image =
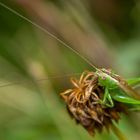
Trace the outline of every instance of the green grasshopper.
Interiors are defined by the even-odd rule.
[[[109,70],[103,69],[97,69],[95,66],[97,77],[98,75],[98,82],[100,86],[104,87],[105,91],[104,96],[102,101],[99,101],[103,104],[109,107],[113,107],[114,105],[113,99],[119,102],[125,103],[128,104],[139,105],[140,103],[140,95],[130,86],[133,85],[140,83],[140,78],[131,79],[126,81],[118,75],[113,72]]]
[[[39,25],[27,18],[22,15],[4,4],[0,2],[0,6],[1,6],[5,8],[21,18],[25,20],[33,25],[46,33],[58,41],[66,47],[70,49],[72,51],[78,55],[89,64],[96,70],[96,75],[98,78],[98,82],[100,86],[104,87],[105,91],[104,95],[103,100],[99,101],[103,104],[109,107],[113,107],[114,105],[114,104],[113,100],[124,103],[135,105],[140,105],[140,95],[130,86],[133,85],[140,83],[140,78],[132,79],[126,81],[123,79],[118,75],[108,70],[104,69],[99,69],[97,68],[90,62],[85,58],[79,54],[76,50],[73,49],[68,45],[56,36],[51,33],[50,32]]]

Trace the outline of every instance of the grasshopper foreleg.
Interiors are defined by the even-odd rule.
[[[109,92],[108,88],[105,88],[105,91],[103,99],[101,102],[102,104],[109,107],[113,107],[114,105],[114,103]]]

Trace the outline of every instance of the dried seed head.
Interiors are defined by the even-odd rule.
[[[107,107],[100,103],[101,99],[103,98],[104,92],[104,88],[98,85],[98,76],[93,72],[84,72],[81,76],[79,80],[75,79],[71,79],[71,81],[74,86],[74,88],[73,89],[69,89],[62,93],[61,92],[61,96],[64,100],[67,105],[67,109],[70,115],[75,119],[77,123],[82,125],[89,133],[93,135],[94,134],[96,130],[100,132],[102,132],[103,128],[106,128],[108,131],[113,120],[117,122],[119,121],[121,112],[125,112],[125,106],[122,104],[114,101],[114,107],[110,108]]]

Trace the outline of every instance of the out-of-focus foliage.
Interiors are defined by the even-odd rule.
[[[69,78],[78,74],[87,69],[94,70],[77,55],[57,41],[37,28],[3,7],[0,5],[0,115],[0,140],[44,140],[48,139],[55,140],[88,140],[93,139],[84,129],[74,123],[66,112],[65,106],[59,97],[59,93],[63,91],[69,86]],[[140,2],[137,0],[127,0],[123,1],[119,0],[100,0],[96,1],[92,0],[68,0],[70,1],[60,0],[47,1],[41,0],[9,0],[1,0],[0,2],[4,2],[8,6],[14,9],[59,37],[61,39],[79,52],[83,56],[87,58],[98,66],[106,67],[110,67],[115,70],[120,74],[126,77],[136,77],[140,76],[140,39],[139,41],[140,33]],[[133,114],[132,117],[122,116],[122,119],[118,126],[129,138],[138,140],[139,138],[140,127],[138,123],[140,119],[139,114]],[[97,134],[94,138],[98,140],[103,139],[115,139],[115,136],[111,133],[104,132],[103,134]],[[49,78],[45,80],[48,76]]]

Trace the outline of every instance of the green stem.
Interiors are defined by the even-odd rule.
[[[127,139],[124,135],[120,130],[121,129],[119,129],[114,125],[116,124],[112,124],[111,129],[112,127],[112,130],[116,136],[117,136],[119,140],[127,140]]]

